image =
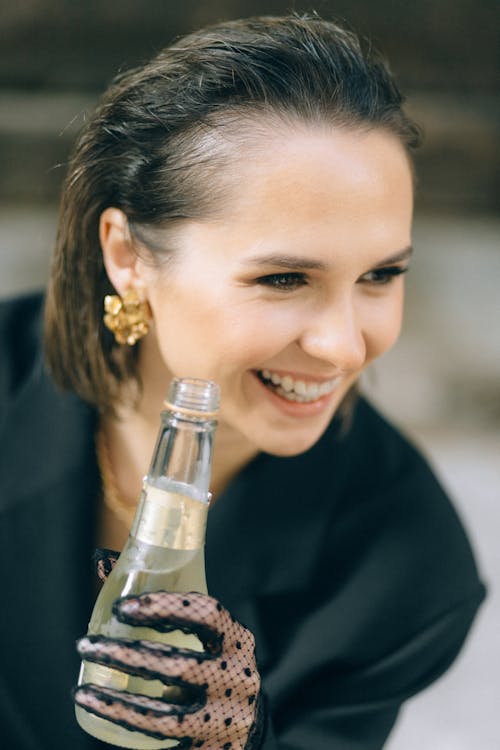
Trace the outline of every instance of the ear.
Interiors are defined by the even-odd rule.
[[[142,264],[134,250],[129,231],[127,217],[120,209],[110,207],[104,210],[100,217],[99,230],[99,235],[103,256],[104,263],[108,277],[118,293],[122,295],[130,288],[135,288],[142,297],[141,292],[144,286],[144,282],[142,278]]]

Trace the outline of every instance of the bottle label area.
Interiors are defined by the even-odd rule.
[[[187,495],[164,490],[145,483],[140,498],[138,511],[130,534],[140,541],[158,547],[165,547],[178,550],[193,550],[201,548],[204,544],[208,510],[208,503],[191,498]]]

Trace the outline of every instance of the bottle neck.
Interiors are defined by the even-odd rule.
[[[156,488],[185,494],[202,502],[208,502],[214,432],[217,423],[213,420],[192,419],[167,411],[161,413],[162,421],[151,463],[146,479],[147,483]]]

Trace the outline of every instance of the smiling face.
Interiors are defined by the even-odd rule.
[[[171,376],[191,376],[216,380],[221,388],[221,429],[256,449],[279,455],[294,455],[311,447],[323,433],[346,393],[370,362],[391,348],[400,332],[403,302],[403,273],[409,261],[413,194],[411,172],[406,154],[396,137],[381,130],[305,129],[278,133],[261,143],[251,159],[237,161],[238,181],[221,215],[204,221],[185,221],[176,234],[177,256],[160,271],[139,263],[138,270],[153,313],[154,328],[142,345],[140,366],[146,387],[154,368],[156,380],[166,384]]]

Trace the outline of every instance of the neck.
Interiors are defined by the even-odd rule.
[[[153,336],[149,335],[142,341],[139,359],[139,368],[142,384],[142,392],[136,407],[128,406],[119,407],[117,418],[107,418],[103,424],[108,442],[110,457],[118,488],[126,500],[135,502],[140,492],[142,478],[147,471],[154,447],[159,426],[159,418],[168,385],[173,376],[166,368]],[[216,431],[212,469],[211,491],[214,501],[244,466],[248,464],[259,452],[255,445],[251,444],[238,432],[221,420]]]
[[[257,448],[238,433],[221,421],[216,431],[212,468],[212,474],[211,489],[214,501],[240,472],[259,452]]]

